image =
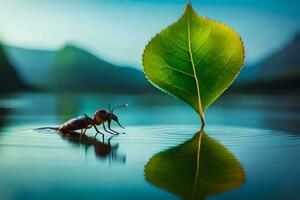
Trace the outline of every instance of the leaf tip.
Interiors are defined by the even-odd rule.
[[[190,2],[191,1],[187,1],[186,6],[186,10],[192,10],[192,6]]]

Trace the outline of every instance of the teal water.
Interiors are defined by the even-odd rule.
[[[158,174],[159,170],[163,171],[168,163],[161,160],[153,164],[150,172],[145,166],[150,163],[151,158],[159,158],[160,153],[166,152],[167,159],[171,157],[177,163],[176,156],[183,152],[182,144],[192,139],[199,130],[199,121],[197,116],[188,106],[176,99],[168,96],[118,95],[111,96],[83,95],[63,95],[37,94],[18,94],[0,97],[0,199],[138,199],[179,199],[190,192],[187,188],[181,193],[187,184],[181,187],[180,183],[189,183],[195,181],[181,175],[187,173],[185,169],[192,169],[196,167],[196,158],[182,167],[177,169],[175,164],[170,166],[176,171],[164,171],[164,174]],[[207,111],[206,116],[207,126],[204,132],[217,143],[215,154],[211,156],[200,154],[200,188],[212,185],[211,192],[198,199],[299,199],[300,171],[300,105],[297,96],[246,96],[236,95],[223,97]],[[130,107],[116,111],[122,125],[126,127],[124,134],[113,137],[108,141],[111,135],[107,134],[103,143],[101,136],[93,140],[94,130],[90,129],[86,137],[80,138],[76,135],[63,135],[51,130],[33,130],[37,128],[47,126],[57,126],[70,118],[86,113],[92,116],[95,110],[107,107],[107,102],[116,105],[128,103]],[[224,166],[226,174],[221,181],[208,176],[211,171],[201,171],[202,156],[207,158],[209,167],[212,171],[223,166],[216,158],[221,147],[233,156],[225,159],[233,162],[241,172],[240,181],[235,181],[229,165]],[[172,152],[173,148],[180,148],[174,159]],[[209,148],[209,144],[202,143],[203,148]],[[237,184],[228,184],[229,179]],[[206,181],[201,182],[203,173]],[[116,130],[120,130],[117,126],[113,126]]]

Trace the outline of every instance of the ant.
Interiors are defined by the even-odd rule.
[[[84,113],[84,116],[80,116],[76,118],[71,119],[68,121],[62,124],[57,130],[63,133],[68,133],[77,130],[81,130],[81,135],[85,134],[86,130],[92,128],[93,126],[97,133],[94,137],[96,137],[99,133],[103,136],[105,135],[104,134],[98,130],[97,126],[102,124],[104,129],[107,133],[114,134],[120,134],[120,133],[116,131],[111,129],[111,122],[112,120],[116,122],[121,128],[125,128],[119,123],[118,117],[113,113],[115,109],[116,109],[129,106],[126,104],[120,106],[114,107],[112,110],[109,103],[109,109],[108,111],[103,109],[97,110],[94,115],[94,118],[90,118],[87,114]],[[108,124],[108,128],[110,131],[107,130],[105,126],[105,122],[109,123]]]

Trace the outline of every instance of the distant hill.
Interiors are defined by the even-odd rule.
[[[300,68],[300,32],[294,37],[295,38],[289,42],[286,46],[268,57],[258,64],[261,68],[261,75],[262,75],[266,78],[270,78],[282,76],[285,76],[296,70],[298,71]],[[262,78],[264,77],[259,77]]]
[[[19,75],[12,65],[7,57],[6,53],[3,48],[2,44],[0,42],[0,93],[5,92],[11,92],[27,89],[27,87],[24,83],[20,78]]]
[[[300,71],[299,69],[292,72],[279,76],[277,76],[273,78],[262,80],[257,80],[252,82],[248,84],[244,84],[237,88],[237,91],[251,93],[263,93],[265,94],[270,93],[274,94],[275,93],[279,93],[281,94],[285,92],[289,93],[293,92],[299,94],[300,92]]]
[[[255,65],[253,65],[245,64],[242,69],[240,73],[234,82],[234,85],[238,85],[247,83],[252,82],[252,81],[257,79],[260,73],[260,69],[259,66]]]
[[[59,51],[51,71],[48,75],[47,79],[44,84],[44,88],[51,91],[64,92],[68,91],[71,92],[97,92],[112,93],[116,92],[121,93],[141,93],[154,91],[153,87],[149,84],[141,71],[127,67],[119,67],[107,62],[84,50],[72,45],[67,45]]]
[[[90,53],[80,48],[73,45],[67,45],[58,51],[51,51],[27,49],[5,46],[5,53],[0,49],[1,57],[1,71],[4,66],[11,66],[6,56],[6,54],[15,66],[16,64],[16,71],[11,67],[7,67],[11,75],[5,75],[1,72],[0,76],[2,83],[7,82],[7,76],[11,81],[16,83],[15,86],[8,84],[2,84],[6,87],[22,87],[17,72],[24,78],[26,82],[38,88],[49,90],[55,92],[67,92],[77,91],[84,92],[127,93],[144,93],[158,91],[150,85],[141,71],[128,67],[120,67],[105,61]],[[243,67],[242,71],[230,89],[231,92],[272,92],[293,91],[300,92],[300,85],[298,80],[300,80],[300,32],[285,46],[254,65]]]
[[[241,73],[236,84],[235,83],[232,90],[248,92],[271,92],[271,93],[284,91],[289,92],[300,92],[300,33],[298,33],[288,44],[281,49],[272,54],[268,57],[253,66],[248,66],[244,68]]]
[[[10,46],[5,45],[4,47],[8,57],[9,57],[13,64],[24,80],[25,81],[29,84],[34,85],[38,85],[42,83],[50,71],[55,61],[57,52],[55,51],[44,50],[30,49],[16,47]]]

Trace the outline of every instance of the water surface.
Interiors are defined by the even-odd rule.
[[[131,199],[180,199],[179,191],[161,175],[150,180],[147,176],[147,164],[161,155],[167,155],[167,159],[171,157],[174,149],[179,149],[194,138],[195,134],[199,131],[199,120],[196,114],[187,106],[178,100],[168,96],[120,95],[105,96],[91,95],[57,95],[37,93],[33,94],[17,94],[0,97],[0,199]],[[209,199],[299,199],[300,171],[300,108],[297,96],[244,96],[237,95],[223,97],[206,112],[207,126],[204,133],[223,149],[243,172],[244,177],[240,176],[239,184],[233,185],[224,191],[204,196]],[[126,134],[114,137],[107,141],[111,135],[107,134],[103,142],[101,136],[93,140],[94,130],[89,130],[86,137],[80,138],[76,135],[63,135],[51,130],[33,130],[45,126],[57,126],[70,118],[86,113],[92,116],[95,110],[107,107],[107,102],[116,105],[126,103],[130,104],[127,109],[121,109],[116,111],[122,125],[126,127]],[[179,176],[186,173],[184,168],[178,168],[170,174],[175,182],[185,177]],[[220,166],[213,156],[207,162],[212,162],[211,167]],[[222,182],[225,189],[227,178],[233,177],[235,172],[230,172]],[[155,169],[162,169],[168,163],[155,164]],[[194,168],[194,161],[185,164],[189,170]],[[206,177],[210,184],[216,183],[217,180]],[[191,179],[185,178],[188,183]],[[188,149],[185,153],[190,154]],[[113,128],[120,130],[117,126]],[[229,170],[228,166],[224,168]]]

